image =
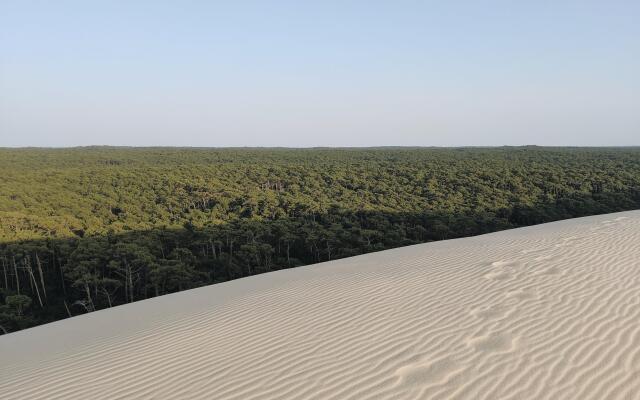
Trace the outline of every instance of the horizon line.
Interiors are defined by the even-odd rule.
[[[178,145],[107,145],[93,144],[91,145],[63,146],[0,146],[0,150],[59,150],[82,149],[180,149],[203,150],[286,150],[316,150],[333,149],[337,150],[344,149],[348,150],[367,149],[487,149],[510,148],[544,148],[548,149],[561,148],[589,148],[593,149],[602,148],[639,148],[640,144],[626,145],[543,145],[533,144],[511,145],[475,145],[447,146],[397,145],[361,146],[246,146],[200,146]]]

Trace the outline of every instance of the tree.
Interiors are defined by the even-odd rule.
[[[5,303],[8,308],[13,313],[18,317],[22,317],[25,311],[30,307],[32,303],[32,299],[28,296],[24,295],[13,295],[5,297]]]
[[[71,305],[90,311],[242,276],[429,241],[467,236],[564,218],[640,208],[640,149],[561,149],[524,147],[483,149],[347,149],[334,150],[236,149],[134,149],[112,148],[70,149],[0,149],[0,269],[0,325],[8,331],[68,317]],[[27,295],[38,307],[26,307],[19,318],[4,302],[5,296]]]

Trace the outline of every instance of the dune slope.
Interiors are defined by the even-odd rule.
[[[247,278],[118,307],[0,337],[0,398],[7,399],[530,399],[626,399],[640,397],[640,210],[559,222],[469,238],[419,245]]]

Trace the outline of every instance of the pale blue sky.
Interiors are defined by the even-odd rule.
[[[366,146],[389,145],[451,146],[478,145],[640,145],[640,1],[315,1],[253,1],[0,1],[0,146],[145,145],[213,146]]]

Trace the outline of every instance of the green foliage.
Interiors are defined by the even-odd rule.
[[[15,330],[81,313],[212,283],[265,272],[423,242],[467,236],[572,217],[633,209],[640,205],[640,148],[564,148],[420,149],[406,148],[289,150],[285,149],[190,149],[93,147],[69,149],[0,149],[0,327]],[[32,303],[21,306],[19,314],[15,296],[27,296]]]
[[[30,307],[32,303],[32,299],[28,296],[24,295],[12,295],[5,298],[5,303],[9,311],[18,317],[22,316],[25,311]]]
[[[24,315],[29,309],[32,303],[32,299],[28,296],[19,294],[11,295],[5,297],[3,305],[0,305],[0,332],[5,333],[9,331],[25,328],[33,323],[30,318]]]

